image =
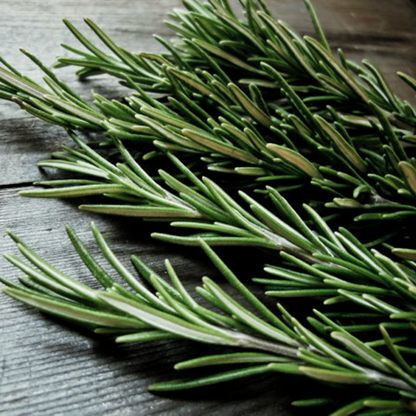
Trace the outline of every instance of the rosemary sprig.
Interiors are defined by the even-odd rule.
[[[346,104],[357,110],[357,97],[365,104],[369,100],[374,101],[384,109],[414,125],[416,116],[409,105],[400,101],[392,92],[381,73],[369,61],[364,61],[364,68],[346,59],[340,50],[340,64],[333,58],[328,43],[312,6],[308,0],[305,3],[313,21],[320,42],[308,37],[304,38],[286,23],[275,20],[262,1],[248,0],[244,5],[247,22],[237,19],[231,7],[225,7],[221,2],[213,1],[203,4],[196,0],[182,2],[187,10],[176,11],[169,16],[175,21],[168,21],[167,25],[175,30],[179,38],[172,46],[162,39],[157,38],[170,52],[162,57],[146,53],[133,55],[113,43],[103,31],[87,18],[86,22],[96,34],[115,54],[116,58],[107,55],[90,42],[69,22],[65,22],[75,36],[92,54],[88,54],[72,47],[68,48],[79,55],[79,59],[59,57],[57,66],[76,65],[81,67],[78,74],[83,77],[105,72],[123,79],[129,85],[128,79],[137,76],[136,80],[154,91],[169,91],[173,86],[173,82],[151,78],[163,74],[163,64],[174,65],[184,70],[194,72],[207,67],[216,72],[219,79],[226,82],[238,82],[242,84],[253,84],[263,88],[275,88],[280,85],[262,67],[262,62],[268,63],[300,91],[309,93],[314,105],[331,101],[345,108]],[[144,73],[140,66],[153,69],[152,74]],[[130,64],[130,60],[136,60],[136,66]],[[359,76],[365,83],[360,82],[354,75]],[[249,74],[250,78],[240,78]]]
[[[387,132],[383,139],[391,138],[391,145],[383,146],[387,153],[396,163],[395,171],[386,163],[387,157],[375,156],[375,162],[366,157],[364,161],[351,144],[351,139],[345,130],[337,130],[322,118],[313,115],[307,110],[304,122],[310,121],[318,130],[321,137],[320,142],[302,134],[304,143],[300,154],[297,146],[287,137],[285,132],[271,126],[271,132],[285,138],[285,145],[265,141],[259,133],[253,133],[257,127],[240,129],[228,121],[213,129],[209,128],[208,133],[201,126],[196,126],[145,94],[146,102],[132,96],[130,103],[134,109],[146,115],[133,114],[120,104],[112,104],[100,96],[98,104],[106,113],[116,112],[120,117],[140,120],[144,124],[136,125],[125,121],[110,119],[104,123],[111,136],[126,139],[126,135],[142,138],[147,142],[152,141],[160,150],[178,152],[188,151],[197,155],[203,153],[216,152],[206,159],[210,170],[223,173],[234,172],[243,175],[256,176],[263,184],[267,179],[271,184],[279,178],[293,179],[297,181],[297,187],[306,185],[310,181],[336,198],[328,206],[342,208],[377,211],[356,216],[356,220],[380,219],[405,219],[414,212],[410,206],[414,198],[415,169],[406,156],[401,162],[397,152],[404,151],[390,127],[388,120],[380,112],[379,117]],[[248,164],[248,166],[226,167],[223,157]],[[289,86],[285,84],[294,105],[299,107],[300,100]],[[52,116],[60,123],[62,115],[56,115],[56,109],[50,108],[48,117]],[[84,109],[77,108],[70,117],[83,114]],[[388,214],[378,212],[380,208],[394,211]],[[314,163],[310,161],[314,154],[319,159]],[[90,111],[85,117],[85,122],[90,122]],[[73,110],[72,105],[64,107],[68,112]],[[251,103],[248,111],[254,112],[254,107]],[[119,132],[127,126],[130,132]],[[310,145],[310,151],[305,150],[305,145]],[[318,168],[318,161],[325,164]],[[365,203],[351,200],[365,200]],[[393,203],[390,198],[394,198],[397,202]],[[339,170],[339,163],[344,170]],[[48,96],[50,102],[55,102]],[[398,148],[394,154],[393,148]]]
[[[68,228],[68,234],[80,257],[105,289],[100,291],[91,289],[59,271],[42,259],[17,237],[11,234],[27,263],[11,255],[7,258],[26,274],[21,287],[2,278],[7,287],[4,291],[8,295],[43,311],[88,327],[100,334],[117,334],[116,342],[139,342],[183,338],[199,342],[249,350],[245,353],[235,352],[206,356],[179,363],[174,367],[181,371],[196,368],[213,366],[214,374],[196,379],[183,379],[151,385],[152,391],[167,391],[194,388],[267,372],[280,372],[307,376],[333,384],[362,384],[377,403],[388,409],[392,399],[401,404],[398,408],[405,410],[412,408],[416,393],[413,368],[404,361],[400,348],[407,348],[402,339],[399,346],[382,325],[380,330],[390,353],[386,356],[350,333],[323,314],[316,312],[317,319],[311,318],[312,329],[301,323],[280,306],[281,317],[273,313],[252,294],[202,239],[200,243],[207,254],[237,292],[248,300],[254,311],[251,311],[209,278],[204,278],[202,287],[197,288],[198,293],[210,304],[209,308],[201,306],[184,287],[168,261],[166,267],[172,283],[165,281],[138,258],[132,257],[133,264],[156,292],[150,291],[120,263],[93,223],[92,228],[98,245],[105,257],[118,274],[128,285],[129,290],[115,282],[91,255],[72,229]],[[234,369],[215,373],[215,368],[220,365],[231,365]],[[377,398],[376,393],[382,386],[385,394],[382,398]],[[371,407],[369,402],[361,407]]]
[[[265,248],[274,252],[279,251],[288,264],[283,268],[279,266],[267,266],[266,271],[279,279],[259,279],[255,281],[267,284],[267,294],[272,296],[295,297],[311,296],[325,299],[326,304],[351,301],[386,315],[403,313],[403,297],[413,304],[415,300],[414,294],[415,268],[400,264],[376,250],[370,250],[344,228],[334,233],[314,209],[305,204],[304,208],[313,226],[308,225],[281,195],[272,187],[267,188],[274,212],[242,191],[238,197],[250,207],[249,211],[208,178],[198,179],[174,155],[168,155],[193,187],[162,170],[158,172],[165,185],[155,182],[135,161],[121,142],[117,142],[120,151],[129,163],[114,165],[103,159],[93,150],[73,135],[85,153],[82,160],[63,162],[58,163],[60,168],[83,173],[108,180],[109,184],[91,183],[84,185],[71,185],[70,179],[65,182],[68,186],[45,190],[23,191],[22,195],[48,197],[74,197],[101,194],[119,200],[127,200],[129,204],[84,204],[79,208],[94,212],[163,220],[190,233],[185,235],[152,234],[156,238],[176,244],[199,245],[201,236],[211,245],[246,246]],[[42,167],[56,167],[56,161],[41,162]]]

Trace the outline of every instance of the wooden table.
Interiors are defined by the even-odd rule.
[[[196,355],[203,348],[192,343],[153,343],[137,346],[121,346],[54,320],[0,295],[0,415],[149,415],[153,414],[268,415],[308,414],[308,411],[296,411],[289,405],[292,398],[304,398],[314,384],[307,381],[283,376],[260,377],[202,390],[168,395],[152,395],[146,389],[150,383],[178,377],[172,367],[177,360]],[[183,250],[153,241],[149,236],[150,228],[140,221],[102,217],[76,211],[77,201],[27,199],[17,196],[18,191],[30,188],[32,182],[54,174],[39,171],[35,164],[69,141],[61,129],[32,118],[13,104],[0,102],[0,253],[17,251],[5,231],[11,229],[51,262],[73,276],[88,282],[86,270],[77,262],[64,231],[64,224],[71,224],[95,254],[89,223],[94,219],[117,254],[127,262],[130,254],[139,254],[157,270],[163,272],[162,262],[168,256],[186,283],[196,282],[205,274],[219,278],[217,273],[198,249]],[[23,72],[39,81],[39,70],[17,50],[22,46],[51,66],[57,53],[61,53],[58,42],[76,43],[61,21],[64,16],[82,27],[82,17],[90,17],[105,29],[117,42],[134,51],[157,51],[162,49],[151,36],[154,32],[168,37],[172,34],[162,23],[170,9],[180,6],[180,0],[89,0],[1,0],[0,5],[0,54]],[[394,74],[400,70],[416,76],[415,30],[416,6],[411,0],[352,0],[348,1],[315,0],[314,4],[332,46],[342,48],[348,57],[357,61],[365,57],[378,65],[401,97],[415,102],[414,95]],[[303,34],[312,34],[312,28],[301,0],[268,0],[269,4],[279,18],[291,24]],[[118,87],[115,81],[102,78],[80,84],[71,69],[59,70],[60,77],[83,95],[91,87],[104,94],[113,94]],[[11,265],[0,259],[0,274],[8,278],[19,275]]]

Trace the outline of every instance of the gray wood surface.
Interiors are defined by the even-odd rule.
[[[195,356],[206,348],[190,343],[154,343],[138,346],[117,346],[109,339],[94,336],[41,314],[0,295],[0,415],[148,415],[152,414],[273,415],[309,414],[292,408],[289,402],[294,398],[303,398],[314,384],[289,377],[273,376],[255,378],[204,390],[166,395],[152,395],[146,389],[150,383],[178,377],[171,366],[180,359]],[[64,224],[71,224],[95,254],[89,223],[94,219],[116,253],[127,262],[130,254],[139,254],[161,273],[163,260],[168,256],[188,285],[198,281],[202,275],[219,276],[198,249],[185,250],[152,241],[149,235],[151,228],[140,221],[102,217],[77,211],[75,201],[27,199],[16,196],[18,191],[29,188],[32,182],[54,174],[39,171],[35,164],[67,142],[63,130],[32,118],[13,104],[0,102],[0,253],[17,252],[5,230],[11,229],[51,262],[73,276],[89,282],[85,269],[79,265],[64,232]],[[29,76],[39,80],[39,72],[17,49],[23,47],[39,57],[49,66],[54,62],[54,56],[60,53],[59,42],[75,43],[60,20],[65,16],[81,27],[83,17],[90,17],[103,27],[117,42],[133,51],[162,49],[151,37],[154,32],[168,37],[172,34],[162,23],[171,8],[180,6],[180,0],[153,1],[149,0],[121,1],[95,0],[0,0],[0,54]],[[315,0],[314,4],[333,48],[341,47],[352,60],[368,58],[379,66],[400,96],[415,103],[414,94],[393,75],[400,70],[416,76],[415,32],[416,6],[409,0],[351,0],[347,1]],[[301,0],[268,0],[269,4],[279,18],[289,23],[304,34],[311,34],[312,28]],[[105,94],[119,91],[115,81],[102,78],[82,83],[78,82],[71,69],[59,70],[60,77],[84,95],[91,87]],[[0,274],[8,278],[19,274],[5,260],[0,259]],[[245,270],[246,275],[256,271]]]

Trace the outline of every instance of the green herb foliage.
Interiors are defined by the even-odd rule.
[[[76,65],[81,78],[105,73],[118,78],[132,92],[122,100],[111,100],[93,93],[93,106],[79,96],[30,53],[23,51],[45,74],[46,88],[33,82],[2,59],[4,68],[0,68],[0,97],[12,100],[34,116],[66,128],[75,146],[65,147],[38,166],[71,171],[75,178],[41,182],[42,188],[21,193],[31,197],[94,197],[90,203],[81,205],[81,209],[104,214],[139,217],[172,225],[172,233],[154,232],[153,237],[176,244],[200,246],[233,288],[229,292],[207,277],[197,289],[198,298],[188,292],[168,260],[165,266],[171,281],[164,280],[134,255],[131,260],[141,278],[137,278],[118,260],[94,224],[91,228],[100,250],[125,284],[115,282],[69,227],[67,232],[79,256],[103,288],[98,291],[78,282],[46,262],[15,235],[11,234],[26,262],[11,254],[5,257],[26,275],[18,284],[3,278],[5,294],[39,309],[87,327],[98,333],[116,335],[116,342],[146,342],[181,338],[226,347],[228,352],[177,363],[176,370],[213,367],[210,375],[158,383],[150,387],[154,392],[189,389],[269,372],[306,376],[331,385],[362,385],[363,398],[351,393],[351,403],[341,404],[329,398],[296,401],[295,406],[331,405],[335,415],[363,414],[404,415],[416,411],[414,322],[416,318],[416,251],[407,247],[414,237],[410,224],[416,214],[416,162],[414,158],[415,109],[395,96],[379,70],[366,60],[361,67],[347,59],[341,51],[334,57],[310,3],[306,1],[318,38],[303,37],[285,23],[274,19],[262,0],[242,1],[246,20],[240,21],[226,0],[182,0],[185,8],[172,13],[168,24],[178,35],[173,43],[157,38],[166,48],[166,54],[132,53],[112,41],[95,23],[87,19],[87,25],[112,53],[99,49],[68,21],[63,22],[87,51],[63,44],[73,55],[58,58],[57,67]],[[312,298],[321,309],[297,319],[279,303],[275,311],[265,306],[216,254],[213,246],[246,246],[266,252],[265,277],[253,279],[265,287],[267,296],[281,298]],[[82,131],[101,131],[100,141],[87,143],[81,136]],[[155,161],[168,159],[170,168],[154,170]],[[415,90],[416,81],[404,73],[398,75]]]

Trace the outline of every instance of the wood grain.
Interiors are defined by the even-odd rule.
[[[168,414],[194,415],[200,413],[212,415],[284,415],[306,414],[291,407],[289,402],[294,398],[303,398],[314,389],[309,381],[280,376],[260,377],[199,391],[167,395],[152,395],[146,389],[150,383],[178,377],[171,368],[176,361],[195,356],[207,348],[190,343],[154,343],[138,346],[121,346],[45,316],[15,302],[4,296],[0,296],[0,413],[8,416],[25,415],[135,415]],[[102,217],[77,211],[75,202],[59,200],[25,199],[16,195],[19,190],[29,188],[31,182],[44,178],[45,173],[37,169],[36,164],[67,141],[62,130],[33,119],[10,103],[0,103],[0,248],[2,253],[16,250],[5,231],[11,229],[51,262],[76,278],[89,282],[86,271],[78,262],[64,231],[64,224],[72,225],[93,252],[97,253],[89,227],[90,221],[95,220],[116,253],[127,262],[130,254],[139,254],[162,274],[162,261],[168,256],[190,288],[205,274],[218,279],[218,274],[197,249],[184,250],[153,241],[149,236],[151,228],[140,221]],[[65,16],[81,27],[83,17],[90,17],[103,27],[119,43],[131,50],[160,50],[160,46],[151,38],[151,34],[158,33],[169,37],[171,33],[162,23],[170,9],[181,6],[179,0],[148,1],[66,0],[2,0],[0,7],[0,53],[27,75],[39,80],[39,74],[34,65],[18,52],[18,47],[25,47],[50,66],[59,50],[58,42],[75,43],[60,20]],[[367,57],[379,66],[400,96],[415,103],[414,94],[394,76],[397,69],[416,76],[416,56],[413,52],[416,35],[414,28],[416,8],[413,2],[404,0],[352,0],[348,2],[315,0],[314,4],[332,46],[344,49],[348,56],[357,61]],[[269,0],[269,4],[279,18],[288,22],[302,33],[311,34],[312,28],[301,0]],[[85,96],[87,90],[93,88],[105,94],[119,91],[116,81],[100,78],[80,84],[70,70],[59,70],[60,77]],[[19,274],[5,260],[0,259],[0,274],[9,279]],[[245,270],[246,277],[261,271]]]

